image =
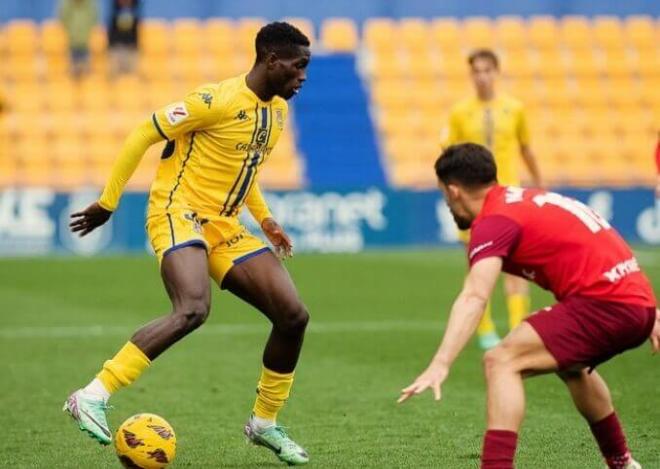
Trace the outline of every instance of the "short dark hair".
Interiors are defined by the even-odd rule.
[[[283,50],[289,49],[295,46],[301,46],[310,47],[310,42],[306,35],[301,32],[297,27],[285,22],[272,22],[262,27],[258,33],[255,40],[256,58],[257,62],[263,61],[270,52],[287,53]]]
[[[469,56],[468,59],[469,66],[473,66],[475,61],[479,59],[483,59],[490,60],[496,69],[499,70],[499,60],[495,52],[490,49],[482,48],[474,50]]]
[[[485,147],[481,145],[472,143],[464,143],[462,144],[452,145],[445,149],[435,163],[435,171],[438,178],[444,184],[457,183],[468,188],[478,188],[490,185],[497,182],[497,168],[492,153]]]

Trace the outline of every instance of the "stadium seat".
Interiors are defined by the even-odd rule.
[[[524,21],[520,16],[503,16],[498,18],[495,23],[495,35],[498,43],[508,52],[513,52],[527,47],[527,34]]]
[[[234,25],[233,21],[227,18],[208,18],[201,31],[203,36],[203,40],[206,48],[210,53],[209,59],[214,60],[222,60],[234,53]]]
[[[39,32],[36,23],[30,20],[12,20],[5,25],[5,30],[7,45],[7,49],[10,55],[21,56],[25,57],[34,56],[37,52],[39,48]]]
[[[298,17],[285,17],[283,20],[293,25],[298,28],[301,32],[307,36],[313,46],[315,45],[316,39],[315,30],[313,22],[306,18]]]
[[[261,28],[267,21],[263,18],[253,17],[255,18],[243,18],[239,20],[235,29],[237,45],[240,51],[249,54],[250,58],[249,62],[253,62],[255,53],[254,48],[255,39],[256,35]]]
[[[560,27],[560,36],[564,45],[570,49],[576,50],[588,48],[592,47],[592,32],[590,23],[587,18],[580,16],[566,16],[561,20]]]
[[[638,49],[653,49],[657,48],[659,34],[654,24],[652,17],[643,15],[638,15],[634,16],[630,16],[625,20],[624,29],[625,36],[628,43],[629,44]]]
[[[171,33],[174,40],[172,41],[175,54],[180,57],[200,59],[203,54],[205,46],[204,39],[202,32],[202,24],[199,20],[192,18],[180,18],[173,21],[171,28]]]
[[[452,18],[436,18],[431,21],[430,30],[430,34],[431,46],[437,48],[442,54],[459,53],[462,51],[456,49],[462,42],[461,34],[458,21]]]
[[[322,24],[320,34],[320,40],[324,49],[331,52],[352,52],[356,50],[358,46],[359,40],[357,29],[354,20],[347,18],[326,18]]]
[[[41,24],[40,39],[41,47],[44,53],[51,56],[66,56],[68,53],[68,38],[66,32],[61,24],[55,20],[46,20]]]
[[[494,30],[490,19],[486,17],[467,17],[462,24],[462,43],[470,49],[485,47],[491,47],[494,35]]]
[[[531,45],[535,48],[541,50],[557,47],[559,32],[557,21],[553,16],[532,16],[528,22],[527,32]]]
[[[593,32],[596,43],[602,48],[607,49],[615,49],[623,46],[624,42],[623,28],[619,18],[612,16],[596,16],[593,21]]]
[[[105,54],[107,50],[108,46],[107,32],[104,27],[100,25],[96,25],[92,30],[89,44],[91,53],[96,56]]]
[[[172,35],[169,23],[162,20],[150,19],[140,23],[139,42],[140,52],[148,56],[158,55],[163,56],[169,54],[171,50]]]
[[[396,34],[396,26],[394,20],[387,18],[369,18],[364,23],[363,42],[368,49],[376,53],[387,51],[394,49],[396,45],[392,43],[392,39]]]
[[[402,18],[398,24],[398,33],[396,37],[400,38],[401,43],[408,52],[415,55],[426,53],[430,50],[429,37],[429,26],[427,22],[420,18]]]

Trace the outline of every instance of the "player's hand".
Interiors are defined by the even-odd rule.
[[[448,376],[449,370],[447,365],[440,363],[432,363],[411,385],[403,389],[397,403],[401,403],[414,396],[420,394],[429,388],[433,390],[435,400],[438,401],[441,399],[441,386]]]
[[[275,249],[277,257],[281,259],[293,256],[293,246],[289,237],[281,226],[272,218],[265,218],[261,224],[262,230],[269,240]]]
[[[654,326],[649,339],[651,342],[652,350],[654,354],[660,352],[660,310],[656,309],[656,318]]]
[[[72,220],[69,226],[72,232],[77,233],[82,237],[86,235],[95,229],[107,222],[113,212],[107,210],[100,206],[98,202],[95,202],[83,210],[70,215]]]

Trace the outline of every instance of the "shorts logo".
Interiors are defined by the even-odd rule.
[[[227,247],[231,247],[237,244],[245,237],[245,233],[241,231],[241,233],[235,236],[229,240],[225,243]]]
[[[532,281],[534,280],[536,276],[536,272],[532,270],[522,269],[522,275],[528,279]]]
[[[165,113],[167,120],[173,127],[189,117],[189,114],[184,102],[178,102],[166,108]]]
[[[193,230],[199,234],[202,234],[202,224],[195,213],[183,213],[183,218],[193,223]]]

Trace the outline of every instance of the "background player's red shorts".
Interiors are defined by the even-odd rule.
[[[655,308],[629,304],[609,302],[584,297],[572,296],[557,304],[529,316],[526,320],[537,332],[548,350],[559,363],[559,369],[566,369],[579,364],[593,367],[608,360],[618,354],[641,345],[650,336],[655,320]]]

